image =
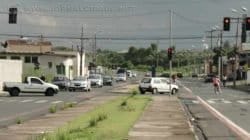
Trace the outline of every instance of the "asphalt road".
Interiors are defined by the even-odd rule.
[[[98,96],[106,94],[110,94],[110,90],[118,86],[121,86],[127,83],[117,83],[113,85],[115,86],[105,86],[101,88],[92,88],[92,91],[88,92],[68,92],[62,91],[60,92],[56,95],[52,97],[44,96],[44,94],[25,94],[21,93],[20,96],[16,97],[11,97],[7,94],[0,94],[0,127],[4,127],[9,125],[15,123],[17,119],[26,120],[34,118],[44,114],[48,113],[49,108],[53,105],[61,106],[65,103],[76,102],[81,102],[90,98],[94,96]]]
[[[215,94],[214,91],[213,87],[211,83],[205,83],[201,80],[195,79],[187,79],[183,81],[183,84],[187,87],[192,90],[193,94],[200,97],[204,100],[210,105],[230,120],[232,121],[240,127],[247,131],[249,134],[250,130],[250,101],[250,97],[249,93],[231,89],[229,88],[222,88],[222,94],[218,95]],[[196,112],[197,118],[201,119],[202,117],[208,120],[207,117],[209,114],[211,117],[211,114],[207,113],[207,111],[204,112],[208,114],[202,114],[201,116],[202,111],[197,111],[198,110],[196,106],[200,106],[200,103],[196,100],[192,100],[188,103],[192,106],[189,108],[191,113],[195,113]],[[227,130],[227,134],[224,135],[226,140],[227,139],[235,139],[235,138],[232,133]],[[220,127],[213,127],[213,132],[216,133],[224,133],[223,130],[220,125]],[[214,134],[217,135],[219,134]]]

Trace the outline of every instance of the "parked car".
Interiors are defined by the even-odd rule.
[[[113,84],[113,78],[110,76],[104,76],[103,79],[103,85],[108,85],[112,86]]]
[[[205,80],[204,81],[205,83],[210,82],[214,81],[213,80],[214,75],[215,76],[214,74],[207,74],[207,76],[205,76]]]
[[[137,76],[136,72],[132,72],[132,77],[137,77]]]
[[[179,86],[175,84],[171,84],[171,90],[170,87],[170,83],[169,78],[157,77],[146,77],[142,79],[139,85],[139,90],[141,94],[145,94],[145,92],[152,92],[152,94],[161,93],[159,94],[168,93],[174,94],[179,90]]]
[[[198,76],[198,74],[196,73],[192,73],[192,77],[195,78],[199,77]]]
[[[90,82],[87,77],[79,76],[77,77],[76,77],[70,82],[69,91],[77,91],[75,90],[89,91],[91,90],[91,86]]]
[[[121,82],[119,81],[125,82],[127,80],[126,75],[127,74],[119,73],[121,74],[117,74],[116,79],[115,78],[116,82]]]
[[[52,83],[58,86],[60,90],[67,90],[70,85],[70,80],[65,76],[55,76],[52,81]]]
[[[103,80],[102,75],[98,74],[91,74],[90,76],[89,74],[89,79],[91,83],[91,86],[95,86],[102,87],[103,85]]]
[[[23,83],[13,82],[4,82],[3,85],[3,90],[9,92],[10,96],[19,96],[20,93],[44,93],[46,97],[47,96],[54,96],[54,94],[57,94],[59,90],[59,87],[56,85],[42,81],[40,78],[36,77],[26,77],[24,82]]]
[[[132,77],[132,71],[131,70],[127,70],[127,77],[130,78]]]

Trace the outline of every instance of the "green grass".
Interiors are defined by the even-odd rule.
[[[121,140],[127,137],[129,129],[132,127],[135,122],[140,116],[147,104],[150,100],[150,97],[142,96],[135,96],[131,98],[125,97],[120,97],[103,105],[98,106],[92,111],[86,114],[85,114],[71,122],[62,128],[58,129],[56,132],[49,134],[42,135],[36,138],[39,140],[44,140],[42,139],[51,140]],[[125,100],[127,104],[122,107],[133,108],[129,110],[121,109],[121,105]]]

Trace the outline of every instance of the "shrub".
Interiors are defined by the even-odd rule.
[[[22,124],[22,120],[19,118],[16,119],[16,124]]]
[[[106,119],[107,119],[107,114],[103,113],[102,113],[98,114],[97,122],[98,121],[102,121]]]
[[[89,122],[89,127],[93,127],[97,125],[97,123],[98,123],[96,118],[94,117],[90,119]]]
[[[124,101],[120,104],[120,106],[124,107],[122,106],[127,106],[127,101],[126,100]]]
[[[57,109],[57,106],[55,105],[53,105],[49,108],[49,112],[52,113],[56,113]]]

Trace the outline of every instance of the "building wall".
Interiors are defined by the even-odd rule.
[[[23,73],[22,69],[23,65],[22,66],[22,61],[18,60],[0,60],[0,92],[2,89],[3,82],[22,82],[22,71]]]

